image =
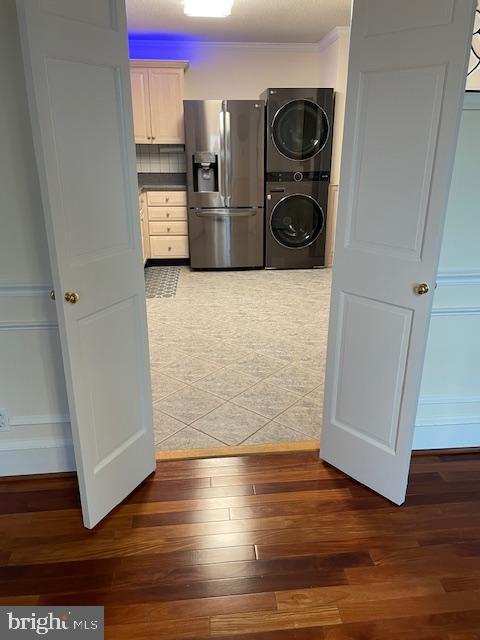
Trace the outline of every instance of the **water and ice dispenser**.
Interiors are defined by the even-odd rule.
[[[218,156],[212,152],[206,151],[202,151],[200,152],[196,152],[193,156],[193,165],[194,191],[202,193],[203,192],[218,192]]]

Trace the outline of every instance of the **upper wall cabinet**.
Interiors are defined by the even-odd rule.
[[[131,68],[131,83],[134,129],[135,143],[140,144],[151,143],[151,129],[150,106],[148,79],[148,69],[144,68]]]
[[[141,61],[133,61],[131,65],[131,80],[135,143],[140,144],[184,144],[183,108],[183,96],[184,72],[189,64],[185,62]]]

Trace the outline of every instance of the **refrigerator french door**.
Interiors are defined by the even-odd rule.
[[[188,203],[188,221],[191,267],[198,269],[263,267],[264,260],[264,102],[244,100],[186,100],[184,104],[186,147]]]

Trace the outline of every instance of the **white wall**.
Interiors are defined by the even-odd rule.
[[[321,62],[317,44],[224,43],[170,43],[157,40],[137,40],[130,38],[130,57],[136,59],[179,59],[188,60],[190,65],[185,75],[185,99],[257,99],[266,88],[278,86],[317,86],[320,76]]]
[[[341,151],[342,146],[348,67],[350,31],[349,26],[335,29],[322,40],[319,53],[321,64],[319,83],[324,86],[331,86],[335,88],[335,117],[332,160],[331,184],[338,185],[340,177]]]
[[[449,201],[433,308],[419,403],[414,443],[414,448],[432,448],[480,446],[480,252],[479,248],[480,228],[479,181],[480,117],[480,94],[467,93],[462,117]]]
[[[0,408],[7,409],[11,420],[11,430],[0,433],[0,475],[63,470],[73,467],[65,387],[54,304],[49,299],[51,279],[38,180],[34,158],[14,0],[1,0],[0,5],[0,75],[2,90],[0,105],[0,396]]]
[[[335,110],[331,178],[329,189],[329,200],[327,220],[326,261],[327,265],[333,265],[333,255],[335,234],[341,159],[345,110],[350,32],[350,27],[334,28],[319,44],[321,65],[319,83],[324,86],[331,86],[335,88]]]

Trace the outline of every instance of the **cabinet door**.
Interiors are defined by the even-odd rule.
[[[133,116],[135,143],[139,144],[152,143],[151,135],[150,103],[148,81],[148,69],[144,68],[132,68],[130,72],[131,76],[131,83]]]
[[[139,199],[140,211],[141,234],[142,238],[142,248],[144,266],[150,255],[149,225],[148,220],[148,212],[146,204],[145,196],[143,193]]]
[[[148,69],[149,80],[150,102],[152,133],[152,141],[156,144],[184,144],[183,107],[183,69],[155,68]]]

